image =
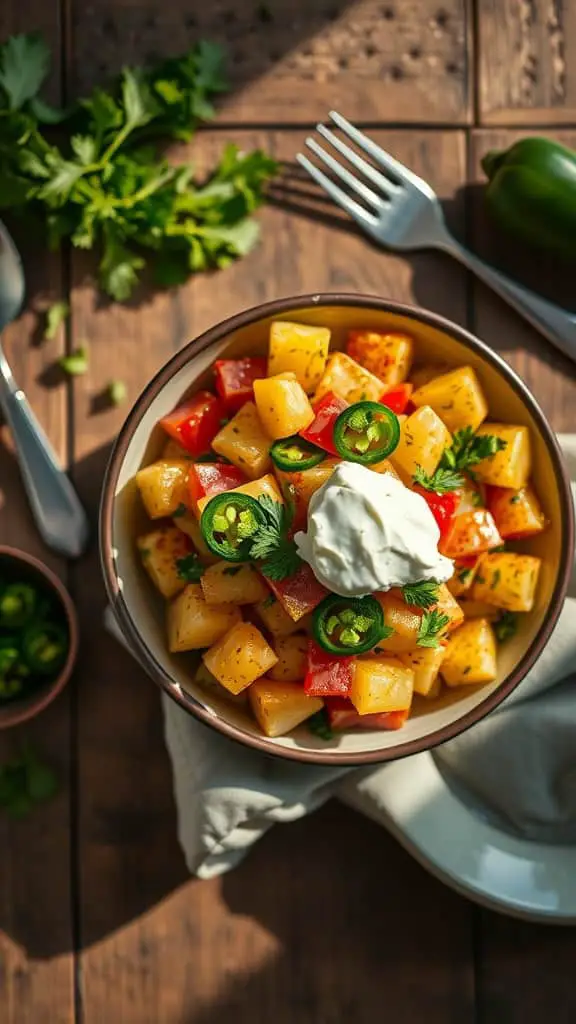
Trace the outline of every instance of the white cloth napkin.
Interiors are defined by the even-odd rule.
[[[512,829],[528,838],[556,842],[575,842],[576,834],[576,571],[572,578],[571,591],[547,648],[524,681],[493,715],[436,751],[437,761]],[[190,871],[205,879],[226,872],[239,862],[251,847],[275,822],[290,822],[312,811],[334,795],[378,820],[382,813],[380,794],[382,777],[390,765],[363,770],[303,765],[265,756],[236,744],[202,725],[167,696],[162,695],[166,741],[172,763],[180,842]],[[560,436],[572,481],[576,481],[576,435]],[[120,640],[125,642],[109,609],[105,623]]]

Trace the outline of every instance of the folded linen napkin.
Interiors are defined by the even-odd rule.
[[[574,571],[570,592],[552,637],[540,659],[517,690],[487,719],[437,750],[435,756],[442,767],[510,828],[531,839],[555,842],[576,842],[576,575]],[[205,879],[225,872],[237,864],[252,846],[274,823],[292,821],[312,811],[334,795],[378,820],[383,814],[380,796],[382,777],[391,765],[366,769],[304,765],[268,757],[234,743],[202,725],[166,695],[162,695],[166,741],[172,763],[180,842],[190,871]],[[576,481],[576,435],[560,436],[572,481]],[[109,608],[105,624],[121,641],[125,642]]]

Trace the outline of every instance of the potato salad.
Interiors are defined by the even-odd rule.
[[[420,364],[413,337],[397,331],[350,330],[344,351],[330,351],[331,331],[325,328],[280,320],[271,324],[267,356],[216,360],[213,388],[195,391],[159,423],[166,438],[160,459],[138,471],[135,481],[151,525],[136,541],[144,569],[166,602],[166,642],[171,653],[199,652],[193,675],[196,686],[247,707],[266,736],[279,737],[305,722],[315,734],[327,740],[346,728],[401,729],[416,706],[433,706],[447,688],[477,687],[497,679],[498,648],[516,632],[518,616],[531,611],[536,595],[541,559],[513,546],[544,531],[547,521],[531,482],[531,441],[527,426],[492,421],[481,383],[472,366],[447,367]]]

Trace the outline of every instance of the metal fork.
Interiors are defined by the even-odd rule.
[[[322,124],[317,125],[317,132],[328,145],[329,150],[325,149],[312,137],[306,138],[306,146],[329,171],[346,186],[347,192],[302,153],[297,154],[298,162],[335,202],[347,212],[371,238],[395,250],[437,248],[455,257],[502,297],[568,357],[576,362],[576,318],[558,306],[547,301],[495,270],[461,245],[448,231],[438,197],[429,185],[383,149],[336,111],[331,111],[329,117],[346,136],[370,157],[372,162],[368,162],[331,130]],[[347,166],[335,158],[334,151],[359,173],[355,175]]]

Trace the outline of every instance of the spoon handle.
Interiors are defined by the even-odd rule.
[[[86,514],[72,485],[66,474],[58,464],[53,448],[33,413],[24,393],[15,386],[9,369],[7,374],[0,372],[0,404],[9,427],[17,450],[21,472],[35,521],[41,535],[48,546],[65,557],[76,558],[84,551],[88,538],[88,522]]]

